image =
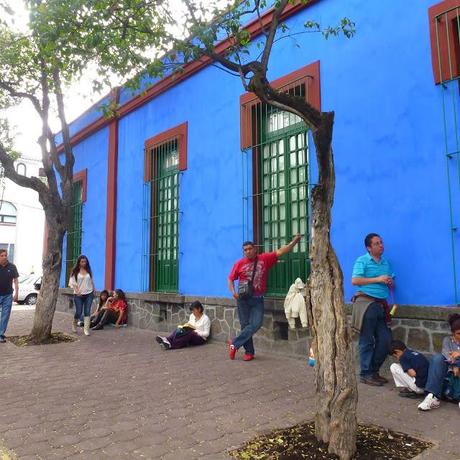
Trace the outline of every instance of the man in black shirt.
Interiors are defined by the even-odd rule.
[[[18,299],[18,272],[16,266],[8,261],[8,255],[6,249],[0,249],[0,306],[1,310],[0,325],[0,343],[6,343],[5,334],[10,316],[13,299],[16,303]],[[13,282],[14,284],[14,297],[13,294]]]

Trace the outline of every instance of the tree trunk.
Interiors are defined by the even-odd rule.
[[[51,336],[52,325],[58,296],[60,275],[61,275],[63,238],[65,233],[64,227],[60,223],[56,215],[50,217],[47,215],[48,234],[47,237],[47,251],[43,258],[43,274],[41,288],[38,297],[35,311],[34,322],[31,334],[31,338],[32,342],[38,344],[46,342]]]
[[[350,329],[347,322],[343,291],[343,275],[330,242],[331,214],[335,185],[335,176],[331,144],[334,113],[321,113],[322,121],[318,129],[313,134],[317,157],[319,177],[318,184],[312,191],[311,257],[311,273],[309,281],[314,337],[313,347],[316,354],[315,376],[316,380],[316,406],[315,427],[317,439],[329,444],[329,452],[338,455],[341,460],[350,460],[356,451],[356,439],[357,421],[356,416],[357,394],[355,366]]]

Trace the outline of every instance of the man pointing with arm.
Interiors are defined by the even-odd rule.
[[[244,257],[235,263],[228,278],[228,285],[233,297],[237,300],[238,313],[241,329],[240,334],[232,340],[228,340],[229,350],[229,356],[232,361],[241,345],[246,350],[242,360],[249,361],[254,359],[255,352],[252,337],[262,325],[264,313],[264,296],[266,289],[266,282],[269,269],[276,264],[278,258],[290,252],[300,242],[301,236],[298,233],[290,243],[272,252],[268,253],[257,254],[257,249],[252,241],[247,241],[243,243],[243,249]],[[252,286],[245,292],[239,288],[240,295],[235,289],[234,281],[238,280],[240,288],[246,283]]]

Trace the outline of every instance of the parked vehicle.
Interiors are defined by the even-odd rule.
[[[18,280],[19,284],[18,303],[23,303],[27,305],[35,305],[38,297],[38,293],[41,286],[42,275],[31,274],[29,275],[24,275],[20,276]]]

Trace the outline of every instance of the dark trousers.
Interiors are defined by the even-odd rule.
[[[389,352],[390,344],[392,337],[391,331],[386,324],[384,309],[380,303],[374,302],[369,305],[364,315],[359,340],[359,351],[360,357],[361,377],[368,377],[378,372]]]
[[[187,346],[191,346],[202,345],[206,343],[206,340],[200,336],[193,330],[186,331],[185,333],[179,334],[176,330],[169,336],[167,338],[171,345],[171,349],[177,349],[182,348]]]
[[[105,310],[101,309],[95,316],[93,320],[91,322],[91,327],[93,327],[99,324],[102,326],[112,323],[115,324],[118,319],[118,313],[112,310],[108,309]]]
[[[433,356],[430,363],[429,368],[427,381],[425,387],[425,393],[431,393],[439,399],[442,397],[445,384],[445,380],[448,374],[448,364],[444,356],[438,353]]]

